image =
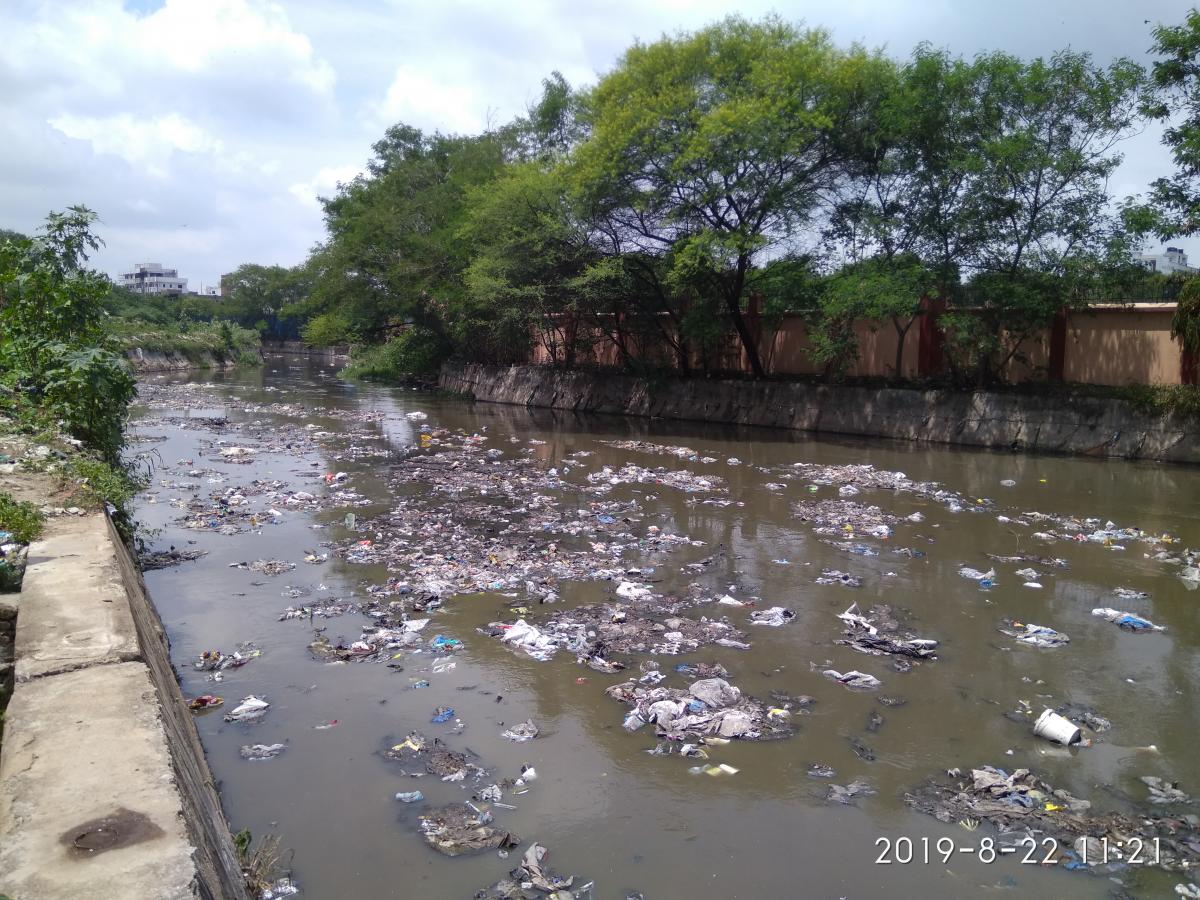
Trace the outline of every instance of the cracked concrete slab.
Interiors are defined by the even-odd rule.
[[[30,545],[28,561],[21,592],[16,634],[16,682],[100,664],[136,660],[142,658],[135,628],[103,512],[79,517],[64,517],[48,520],[43,537]]]
[[[100,900],[182,900],[199,896],[192,847],[189,843],[155,691],[146,666],[138,661],[95,666],[19,685],[6,714],[6,740],[0,766],[0,892],[22,900]],[[98,831],[97,822],[109,823]]]

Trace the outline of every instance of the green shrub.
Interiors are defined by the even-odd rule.
[[[344,377],[360,379],[401,380],[408,378],[430,378],[436,376],[442,363],[447,358],[450,348],[448,343],[432,330],[420,327],[412,327],[385,344],[355,349],[349,364],[341,373]]]
[[[0,492],[0,531],[10,532],[17,543],[29,543],[39,537],[43,529],[44,519],[38,507],[28,501],[17,501],[8,493]]]

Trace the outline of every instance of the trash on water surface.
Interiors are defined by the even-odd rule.
[[[252,722],[262,718],[270,706],[269,702],[253,695],[248,695],[240,703],[224,716],[225,721]]]
[[[250,760],[261,760],[272,759],[287,749],[286,745],[282,743],[264,744],[244,745],[240,747],[239,754],[243,759]]]
[[[881,686],[882,682],[872,675],[854,670],[843,673],[833,669],[826,669],[821,672],[824,676],[851,688],[872,689]]]
[[[1079,743],[1082,738],[1082,733],[1078,726],[1064,717],[1047,708],[1038,718],[1034,725],[1033,733],[1048,740],[1065,745]]]
[[[417,791],[405,792],[399,792],[395,794],[395,799],[404,803],[410,803],[419,802],[424,800],[424,796],[422,792],[418,790]]]
[[[751,624],[779,627],[794,618],[795,614],[792,610],[781,607],[771,607],[771,608],[751,613],[750,620]]]
[[[500,830],[492,825],[493,818],[490,813],[481,811],[467,803],[453,803],[420,815],[420,830],[427,844],[447,856],[453,857],[468,853],[515,846],[520,842],[520,838],[511,832]]]
[[[433,716],[430,723],[438,724],[442,724],[451,720],[455,714],[455,709],[448,707],[439,707],[434,710]]]
[[[1157,625],[1150,621],[1135,614],[1114,609],[1101,607],[1092,609],[1092,615],[1102,618],[1126,630],[1137,632],[1155,631],[1160,632],[1165,631],[1165,627]]]
[[[539,733],[539,728],[530,720],[526,721],[513,726],[502,732],[502,737],[515,742],[523,742],[531,740],[537,737]]]
[[[1003,633],[1016,639],[1018,643],[1045,648],[1053,648],[1062,646],[1070,642],[1070,637],[1066,634],[1045,626],[1006,620],[999,630]]]

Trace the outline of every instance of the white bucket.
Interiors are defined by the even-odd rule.
[[[1066,745],[1074,744],[1080,741],[1082,736],[1079,727],[1066,718],[1061,716],[1049,709],[1045,709],[1036,721],[1033,730],[1035,735],[1039,736],[1051,741]]]

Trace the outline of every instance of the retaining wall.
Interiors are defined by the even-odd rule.
[[[50,518],[42,538],[32,544],[21,592],[0,597],[15,614],[15,685],[5,718],[0,767],[0,892],[19,900],[184,900],[248,900],[227,823],[194,725],[170,664],[166,636],[132,559],[105,513]]]
[[[132,369],[138,373],[184,371],[196,369],[228,369],[236,366],[236,359],[218,359],[214,354],[206,352],[190,356],[178,351],[165,352],[161,351],[146,351],[140,348],[126,350],[126,357]]]
[[[449,363],[442,368],[439,386],[484,401],[585,412],[654,417],[772,427],[835,434],[893,438],[980,447],[1200,463],[1200,423],[1175,415],[1161,416],[1145,413],[1118,399],[1036,396],[1007,393],[930,391],[739,380],[672,380],[652,382],[635,377],[532,366],[497,367]]]

